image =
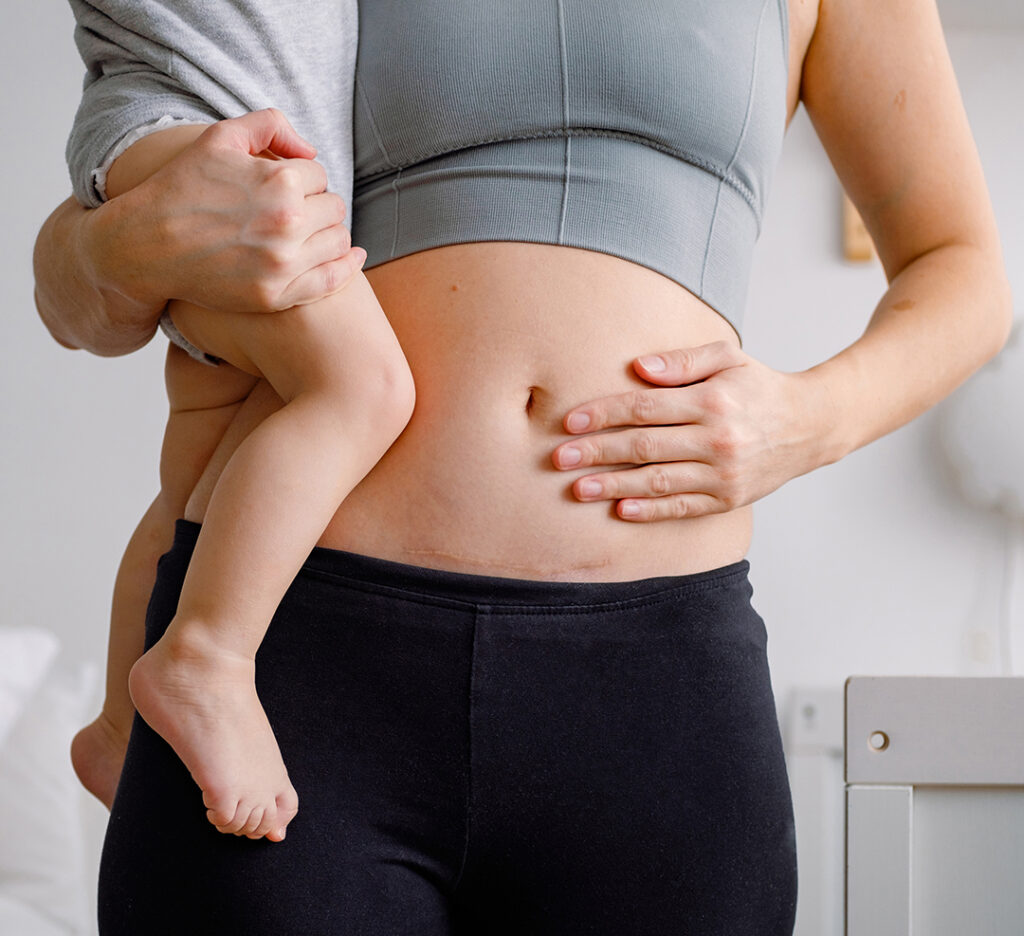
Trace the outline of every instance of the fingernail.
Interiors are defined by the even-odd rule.
[[[602,491],[602,483],[592,479],[583,480],[579,485],[579,491],[582,497],[591,497],[599,495]]]
[[[639,505],[634,502],[627,502],[622,503],[620,510],[620,515],[626,517],[631,517],[639,515],[640,511]]]
[[[639,357],[640,364],[647,370],[652,373],[665,371],[666,367],[666,361],[659,355]]]
[[[568,417],[567,424],[569,431],[583,431],[590,425],[590,416],[584,413],[574,413]]]
[[[582,455],[579,449],[571,446],[560,449],[559,460],[561,467],[570,467],[579,463],[582,459]]]
[[[366,261],[367,257],[366,251],[361,248],[356,247],[352,248],[352,249],[356,256],[356,261],[360,266]]]

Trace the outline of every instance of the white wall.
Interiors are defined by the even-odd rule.
[[[0,624],[40,624],[61,634],[69,660],[103,660],[109,601],[117,561],[134,525],[155,492],[157,461],[165,405],[161,379],[163,343],[158,341],[140,353],[106,362],[56,346],[37,318],[32,301],[31,249],[38,226],[69,190],[62,150],[80,90],[82,69],[71,39],[72,20],[64,0],[8,4],[0,51],[3,98],[0,113],[8,142],[0,268],[7,335],[2,345],[3,533],[0,555],[4,602]],[[784,715],[790,692],[796,686],[840,687],[850,673],[956,674],[998,672],[994,648],[1003,541],[999,522],[960,503],[936,444],[936,413],[932,413],[833,466],[792,482],[759,504],[751,562],[755,604],[768,624],[776,696]],[[838,184],[803,112],[790,128],[756,260],[745,330],[745,350],[782,370],[801,370],[830,356],[859,335],[885,286],[879,266],[851,266],[840,260]],[[998,214],[1015,292],[1024,296],[1024,185],[1019,168],[1024,136],[1020,91],[1024,84],[1024,31],[953,31],[950,45]]]
[[[0,387],[4,403],[0,428],[3,440],[2,539],[0,558],[3,598],[2,624],[38,624],[58,631],[70,656],[100,659],[104,652],[111,588],[120,554],[139,517],[156,492],[158,455],[166,404],[162,384],[163,347],[156,341],[139,354],[102,361],[82,352],[63,349],[50,338],[34,310],[31,258],[35,234],[50,211],[71,193],[63,149],[79,97],[84,68],[72,41],[73,20],[66,0],[38,0],[4,6],[5,29],[0,40],[0,64],[3,92],[0,124],[7,133],[0,268],[6,329]]]

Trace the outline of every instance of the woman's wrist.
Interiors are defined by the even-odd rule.
[[[833,365],[833,359],[792,375],[800,380],[801,389],[800,393],[802,415],[806,426],[807,454],[811,462],[807,471],[836,463],[860,445],[854,438],[854,429],[847,422],[841,404],[842,395],[837,392],[834,382],[840,379]]]

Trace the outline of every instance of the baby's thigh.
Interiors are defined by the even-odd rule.
[[[366,277],[360,271],[338,292],[314,302],[267,314],[226,311],[214,312],[175,301],[169,309],[174,324],[187,340],[202,350],[229,362],[244,372],[266,378],[282,398],[289,400],[303,391],[328,389],[341,394],[359,394],[366,383],[364,376],[369,373],[407,375],[408,367],[397,339]]]
[[[253,430],[272,414],[285,404],[266,380],[260,380],[242,403],[232,409],[225,428],[220,434],[212,453],[203,462],[201,471],[190,486],[186,505],[182,515],[187,519],[196,522],[202,522],[217,482],[232,455]]]
[[[164,433],[160,463],[161,490],[178,505],[176,511],[180,516],[188,499],[232,424],[239,409],[257,383],[258,379],[224,362],[215,367],[195,360],[175,345],[169,345],[165,368],[165,380],[170,410]]]

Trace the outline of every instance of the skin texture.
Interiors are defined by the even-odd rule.
[[[750,504],[792,478],[838,459],[909,421],[949,393],[1002,347],[1010,330],[1011,300],[991,205],[932,0],[790,0],[789,120],[801,100],[875,243],[889,283],[860,338],[828,360],[799,373],[782,373],[743,353],[728,325],[696,297],[658,274],[607,255],[548,245],[500,243],[452,245],[385,263],[365,272],[405,351],[417,385],[417,412],[392,449],[349,496],[320,540],[322,545],[457,571],[575,580],[617,580],[714,568],[745,555],[750,536]],[[238,248],[241,221],[218,241],[196,222],[198,248],[183,241],[180,229],[155,222],[170,213],[169,179],[198,175],[197,159],[147,181],[134,201],[86,212],[66,202],[44,226],[36,251],[39,312],[57,339],[101,353],[125,353],[149,337],[162,298],[180,295],[170,259]],[[274,396],[262,392],[243,403],[189,500],[186,517],[202,520],[213,484],[238,442],[275,408]],[[232,288],[211,267],[203,305],[223,309]],[[252,263],[252,289],[268,299],[269,266]],[[204,167],[228,164],[227,150],[211,146],[202,152]],[[181,216],[202,219],[201,199],[195,198]],[[654,355],[665,363],[655,371],[639,359]],[[586,481],[600,481],[600,494],[584,494]],[[233,157],[260,151],[248,144],[231,151]],[[202,180],[224,177],[212,167]]]

